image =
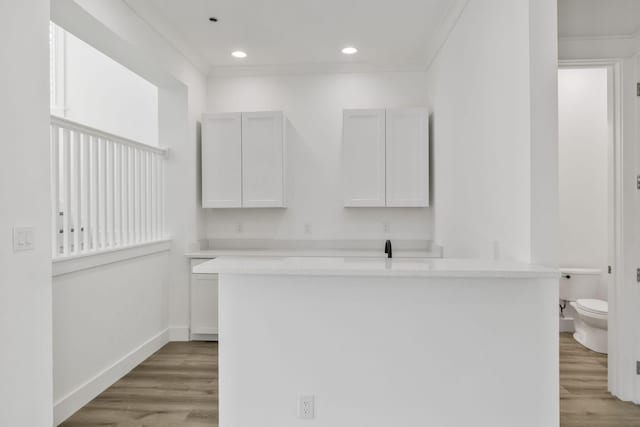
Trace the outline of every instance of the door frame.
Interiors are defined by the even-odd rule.
[[[600,60],[559,60],[559,69],[599,68],[607,68],[608,84],[609,150],[608,167],[608,254],[609,263],[612,267],[612,272],[608,281],[608,298],[609,302],[608,325],[608,389],[613,394],[624,399],[620,392],[630,380],[627,376],[628,371],[621,366],[621,361],[626,359],[622,345],[624,339],[621,327],[623,315],[618,308],[621,301],[621,292],[624,286],[624,251],[623,240],[625,224],[623,214],[624,191],[623,168],[623,98],[622,94],[623,80],[623,59],[604,59]]]

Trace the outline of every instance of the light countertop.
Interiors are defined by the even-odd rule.
[[[383,258],[386,256],[382,250],[369,250],[365,249],[361,250],[349,249],[215,249],[213,250],[202,250],[191,252],[184,255],[188,258],[197,259],[211,259],[224,256],[241,257],[344,257]],[[441,257],[441,252],[437,250],[432,251],[422,250],[394,250],[393,253],[395,258],[437,258]]]
[[[432,277],[501,278],[559,278],[559,270],[522,263],[499,261],[467,259],[402,258],[397,256],[392,259],[351,256],[347,257],[305,256],[221,256],[194,267],[193,272],[197,274],[228,274],[273,275],[332,276],[417,277]]]

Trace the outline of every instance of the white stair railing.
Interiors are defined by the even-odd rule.
[[[51,116],[50,132],[51,152],[52,218],[52,258],[67,257],[157,241],[164,239],[164,206],[166,149],[157,148],[111,134],[55,116]]]

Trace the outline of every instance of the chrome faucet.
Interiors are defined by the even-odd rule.
[[[385,244],[385,254],[387,254],[387,258],[392,258],[392,245],[390,240],[387,240]]]

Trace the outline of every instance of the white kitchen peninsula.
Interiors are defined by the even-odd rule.
[[[412,427],[437,426],[558,427],[558,274],[555,270],[523,264],[473,260],[435,259],[394,259],[302,257],[221,257],[194,267],[195,274],[219,274],[220,374],[220,427],[299,427],[299,404],[301,396],[312,396],[315,411],[313,425],[320,427],[387,426]]]

